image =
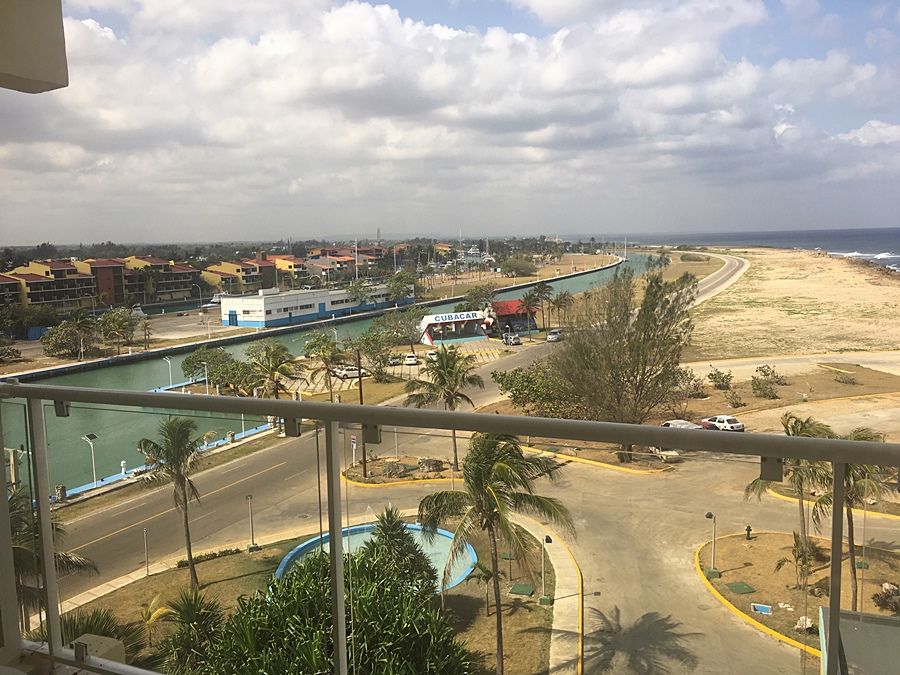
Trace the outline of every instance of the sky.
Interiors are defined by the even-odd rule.
[[[900,1],[776,0],[394,0],[386,4],[321,0],[64,0],[70,87],[36,96],[0,89],[0,244],[332,238],[419,235],[441,238],[578,233],[595,235],[688,232],[900,226]]]

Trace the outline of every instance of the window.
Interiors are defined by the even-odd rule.
[[[242,310],[242,315],[247,316],[251,314],[251,311],[249,310]]]
[[[272,314],[272,310],[270,309],[269,309],[265,311],[266,316],[267,315],[271,315]]]

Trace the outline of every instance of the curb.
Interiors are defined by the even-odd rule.
[[[729,610],[739,618],[755,628],[783,643],[806,652],[821,659],[821,651],[803,644],[766,626],[739,609],[723,596],[710,582],[703,573],[700,563],[700,552],[709,542],[704,542],[695,549],[694,556],[694,565],[696,573],[710,593]],[[740,536],[739,532],[730,536]]]
[[[548,455],[556,459],[563,461],[570,461],[628,474],[637,475],[652,475],[666,473],[673,470],[674,467],[668,467],[657,469],[636,469],[624,467],[589,459],[554,452],[523,445],[522,449],[529,452]]]
[[[583,675],[584,657],[584,589],[583,574],[572,551],[566,542],[560,536],[556,539],[562,546],[571,559],[577,573],[579,597],[578,612],[578,646],[576,670],[577,675]]]
[[[444,483],[450,483],[454,479],[446,478],[414,479],[403,481],[395,481],[379,483],[366,483],[347,478],[342,471],[341,478],[344,483],[357,487],[368,488],[394,487],[403,486],[409,486],[433,484]]]
[[[877,517],[900,521],[900,515],[870,510],[865,510],[865,512],[868,517]],[[798,500],[797,498],[781,494],[775,491],[771,488],[767,488],[767,494],[777,499],[789,502],[796,504]],[[856,511],[861,513],[864,511]]]

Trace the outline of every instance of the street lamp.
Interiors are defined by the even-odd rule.
[[[199,284],[193,284],[192,283],[191,288],[195,287],[198,288],[198,309],[202,311],[202,290]]]
[[[206,361],[203,361],[202,364],[204,368],[205,379],[206,391],[206,395],[209,395],[209,382],[208,365]]]
[[[253,500],[252,494],[247,494],[246,499],[248,504],[249,514],[250,536],[250,543],[247,551],[252,552],[260,550],[260,547],[255,543],[253,519],[252,498]]]
[[[172,365],[171,361],[171,357],[167,356],[164,356],[163,359],[167,363],[168,367],[169,377],[169,384],[170,388],[173,387]]]
[[[542,589],[541,600],[547,597],[546,591],[545,580],[545,559],[546,555],[545,550],[545,545],[553,543],[552,539],[549,535],[545,535],[542,540],[542,549],[541,572]]]
[[[93,479],[93,484],[96,488],[98,482],[97,477],[94,448],[94,441],[98,439],[97,435],[93,433],[89,433],[82,436],[81,438],[90,446],[91,456]]]
[[[711,565],[709,570],[707,570],[707,578],[717,578],[719,575],[715,565],[716,551],[716,516],[713,512],[708,512],[704,515],[707,519],[711,519],[713,524],[712,548],[711,557]]]

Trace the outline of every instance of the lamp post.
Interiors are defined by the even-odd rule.
[[[171,357],[165,355],[163,358],[166,363],[167,363],[168,367],[169,379],[169,384],[170,388],[173,387],[172,365],[171,361]]]
[[[202,364],[204,368],[205,381],[206,391],[206,395],[209,395],[209,382],[208,365],[206,361],[203,361]]]
[[[248,547],[249,552],[257,551],[261,548],[255,544],[254,530],[253,517],[252,498],[253,500],[252,494],[247,494],[246,499],[248,504],[250,533],[250,543]]]
[[[198,310],[202,310],[202,290],[199,284],[193,284],[192,283],[191,288],[196,287],[198,290]]]
[[[94,447],[94,442],[99,437],[93,433],[87,433],[80,438],[90,446],[93,479],[93,485],[97,487],[97,478],[95,458]]]
[[[546,555],[545,550],[545,545],[553,543],[552,539],[549,535],[545,535],[542,540],[542,558],[541,565],[542,599],[547,597],[546,591],[545,580],[545,559]]]
[[[717,536],[716,531],[716,515],[711,512],[706,512],[705,517],[712,520],[713,528],[712,544],[711,563],[707,576],[719,576],[715,566],[716,550],[716,540]]]

